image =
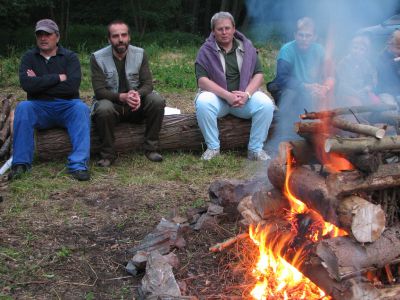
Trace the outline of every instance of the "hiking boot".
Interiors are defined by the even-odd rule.
[[[161,162],[163,159],[162,155],[155,151],[146,151],[145,154],[146,158],[153,162]]]
[[[113,164],[114,160],[109,159],[105,158],[101,158],[103,159],[98,160],[96,164],[97,166],[102,167],[109,167]]]
[[[202,154],[201,159],[201,160],[205,160],[207,161],[212,159],[215,158],[215,157],[220,155],[220,149],[208,149]]]
[[[260,152],[254,152],[250,150],[249,149],[247,158],[250,160],[255,161],[266,161],[271,159],[271,157],[263,150],[258,151]]]
[[[23,174],[27,172],[28,170],[28,166],[24,164],[16,164],[11,167],[11,170],[8,175],[8,180],[12,180],[21,178]]]
[[[70,171],[70,175],[75,179],[79,181],[86,181],[90,180],[90,175],[88,171],[89,170],[79,170],[71,172]]]

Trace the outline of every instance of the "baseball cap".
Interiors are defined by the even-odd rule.
[[[44,19],[40,20],[36,23],[35,32],[42,31],[44,31],[48,33],[58,33],[59,31],[58,25],[52,20],[50,19]]]

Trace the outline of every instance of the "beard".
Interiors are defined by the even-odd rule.
[[[121,54],[125,53],[126,52],[128,47],[128,43],[122,42],[121,43],[115,44],[112,45],[113,48],[116,53]]]

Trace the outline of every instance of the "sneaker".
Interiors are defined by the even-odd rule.
[[[161,162],[163,159],[162,155],[157,152],[153,151],[146,151],[145,154],[146,158],[153,162]]]
[[[70,173],[73,178],[79,181],[86,181],[90,180],[90,175],[88,171],[89,170],[76,170],[78,171],[70,172]]]
[[[28,166],[23,164],[16,164],[11,167],[11,170],[8,175],[8,180],[18,179],[21,178],[22,175],[28,171]]]
[[[263,150],[258,151],[260,152],[254,152],[250,150],[249,149],[247,158],[250,160],[255,161],[266,161],[271,159],[271,157]]]
[[[212,159],[215,158],[215,157],[220,155],[220,149],[208,149],[202,154],[201,159],[201,160],[205,160],[207,161]]]

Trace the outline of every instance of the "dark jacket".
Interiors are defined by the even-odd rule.
[[[62,99],[75,99],[79,98],[79,88],[81,80],[81,68],[78,58],[75,53],[60,46],[59,45],[56,55],[52,57],[47,61],[40,53],[39,47],[34,48],[26,52],[22,58],[19,70],[19,77],[21,86],[27,93],[27,100],[52,100],[57,98]],[[29,77],[27,73],[28,68],[34,71],[36,75],[35,77]],[[61,82],[59,78],[59,74],[66,74],[67,80]]]

